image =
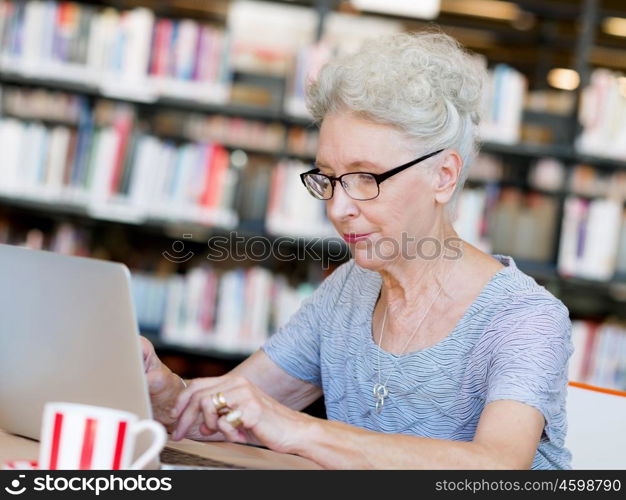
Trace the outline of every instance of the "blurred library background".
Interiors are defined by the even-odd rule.
[[[337,265],[350,258],[348,249],[325,217],[324,204],[308,196],[298,177],[315,159],[317,132],[304,106],[304,83],[332,56],[354,50],[364,38],[390,32],[419,30],[435,23],[483,59],[489,70],[481,132],[483,145],[460,201],[455,225],[460,236],[488,252],[513,256],[519,267],[562,300],[571,311],[575,352],[570,363],[570,379],[626,391],[626,3],[622,0],[439,0],[412,2],[400,0],[157,0],[65,1],[0,1],[0,242],[122,262],[129,266],[140,331],[153,341],[164,362],[185,377],[223,374],[262,344]],[[280,242],[280,256],[267,250]]]

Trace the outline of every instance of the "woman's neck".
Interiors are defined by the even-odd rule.
[[[431,250],[428,254],[432,257],[420,256],[418,252],[408,258],[398,258],[383,269],[379,271],[383,281],[380,300],[383,305],[389,307],[389,314],[399,313],[407,309],[415,310],[417,305],[425,301],[429,301],[433,295],[437,293],[447,279],[457,260],[462,257],[461,241],[451,225],[435,230],[428,237],[430,242],[437,241],[438,251]],[[430,249],[436,245],[429,245]],[[447,291],[442,290],[442,295]]]

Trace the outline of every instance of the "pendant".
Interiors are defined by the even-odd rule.
[[[373,394],[376,399],[376,413],[379,414],[382,412],[384,405],[384,400],[388,394],[388,390],[385,385],[380,383],[376,383],[373,388]]]

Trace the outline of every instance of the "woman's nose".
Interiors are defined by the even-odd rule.
[[[332,220],[340,221],[347,218],[354,217],[358,214],[359,210],[357,204],[346,192],[341,182],[336,181],[334,187],[333,197],[327,201],[327,211],[328,217]]]

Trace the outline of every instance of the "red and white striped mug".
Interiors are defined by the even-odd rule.
[[[152,420],[141,420],[135,414],[115,409],[74,403],[50,402],[45,405],[43,414],[39,458],[39,468],[45,470],[83,470],[96,469],[101,470],[142,469],[159,455],[167,439],[167,432],[161,424]],[[137,435],[147,430],[153,434],[152,443],[144,453],[131,463]]]

